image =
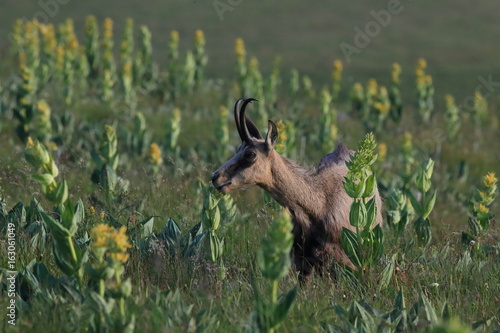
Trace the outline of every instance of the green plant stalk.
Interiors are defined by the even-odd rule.
[[[122,318],[125,318],[125,312],[124,299],[125,298],[121,297],[119,299],[119,308],[120,314]],[[116,275],[115,275],[118,287],[120,288],[121,286],[121,280],[120,273],[116,272]]]
[[[279,281],[277,279],[272,281],[271,292],[271,301],[273,306],[273,310],[275,308],[278,302],[278,283]],[[269,333],[273,333],[275,332],[274,327],[273,327],[269,329]]]
[[[74,263],[77,263],[78,261],[72,238],[72,236],[68,236],[67,239],[70,249],[72,257]],[[82,270],[80,267],[77,271],[77,278],[80,289],[83,290],[83,277]]]
[[[104,297],[105,291],[105,283],[104,279],[99,279],[99,295],[102,297]]]

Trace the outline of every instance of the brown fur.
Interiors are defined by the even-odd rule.
[[[353,264],[346,255],[341,247],[340,238],[342,227],[353,229],[349,222],[349,212],[352,201],[343,188],[344,177],[348,171],[344,161],[349,158],[349,152],[344,145],[339,145],[334,153],[326,155],[320,162],[318,168],[314,170],[306,170],[294,162],[280,155],[273,149],[277,135],[276,127],[270,122],[267,139],[242,137],[243,142],[235,156],[228,161],[215,172],[212,177],[213,184],[220,192],[227,193],[234,189],[250,186],[255,184],[267,191],[279,203],[290,211],[292,217],[294,238],[293,250],[294,264],[300,274],[301,280],[307,278],[314,268],[321,268],[332,259],[354,268]],[[381,208],[381,200],[377,191],[375,195],[378,215],[376,220],[377,224],[382,223]],[[249,166],[248,154],[252,155],[249,151],[255,154]]]

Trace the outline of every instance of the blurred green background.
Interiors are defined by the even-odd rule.
[[[316,1],[290,0],[285,2],[237,0],[197,1],[165,0],[80,1],[74,0],[2,0],[0,15],[0,55],[5,59],[9,44],[8,35],[15,18],[37,18],[42,21],[47,18],[51,23],[58,23],[70,17],[74,19],[77,32],[81,37],[85,15],[93,14],[101,21],[106,17],[111,17],[115,22],[115,33],[120,35],[126,18],[131,16],[138,24],[145,24],[152,30],[155,56],[158,61],[166,60],[166,49],[170,30],[179,30],[182,47],[191,46],[195,29],[201,29],[205,32],[209,59],[207,72],[209,78],[229,78],[234,71],[234,40],[239,37],[244,39],[248,55],[258,57],[264,74],[270,70],[275,54],[282,57],[282,69],[285,74],[294,67],[311,77],[314,82],[328,82],[332,61],[340,58],[344,63],[344,77],[349,81],[365,81],[370,78],[389,81],[391,63],[397,61],[403,66],[403,84],[413,85],[414,66],[417,59],[423,56],[429,63],[428,73],[433,76],[438,95],[448,93],[465,97],[473,94],[478,83],[478,76],[486,77],[491,74],[494,81],[500,81],[500,62],[498,58],[500,43],[497,32],[500,15],[497,1],[405,0],[400,1],[401,12],[391,17],[389,24],[380,31],[360,53],[352,55],[352,61],[348,64],[339,46],[343,42],[354,45],[355,27],[365,30],[366,24],[374,19],[370,12],[384,10],[391,1]]]

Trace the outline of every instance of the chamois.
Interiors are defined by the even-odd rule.
[[[294,240],[292,251],[294,266],[299,272],[299,278],[306,281],[314,268],[319,269],[333,259],[340,263],[355,268],[343,250],[340,241],[342,226],[354,230],[349,221],[349,213],[352,200],[344,190],[343,182],[348,170],[345,164],[351,153],[344,144],[340,144],[333,153],[328,154],[321,159],[316,169],[307,170],[276,152],[274,147],[278,139],[278,131],[274,122],[269,119],[267,135],[264,139],[255,125],[245,114],[246,105],[257,99],[240,99],[235,103],[234,112],[236,126],[242,142],[234,156],[213,173],[212,182],[218,191],[227,193],[234,189],[256,185],[267,191],[281,205],[288,209],[292,217]],[[381,200],[376,190],[376,202],[378,214],[376,224],[382,223],[381,208]]]

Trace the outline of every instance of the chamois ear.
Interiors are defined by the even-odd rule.
[[[278,138],[278,132],[276,124],[273,121],[269,120],[268,123],[268,131],[265,140],[268,152],[269,153],[271,152],[277,142]]]

